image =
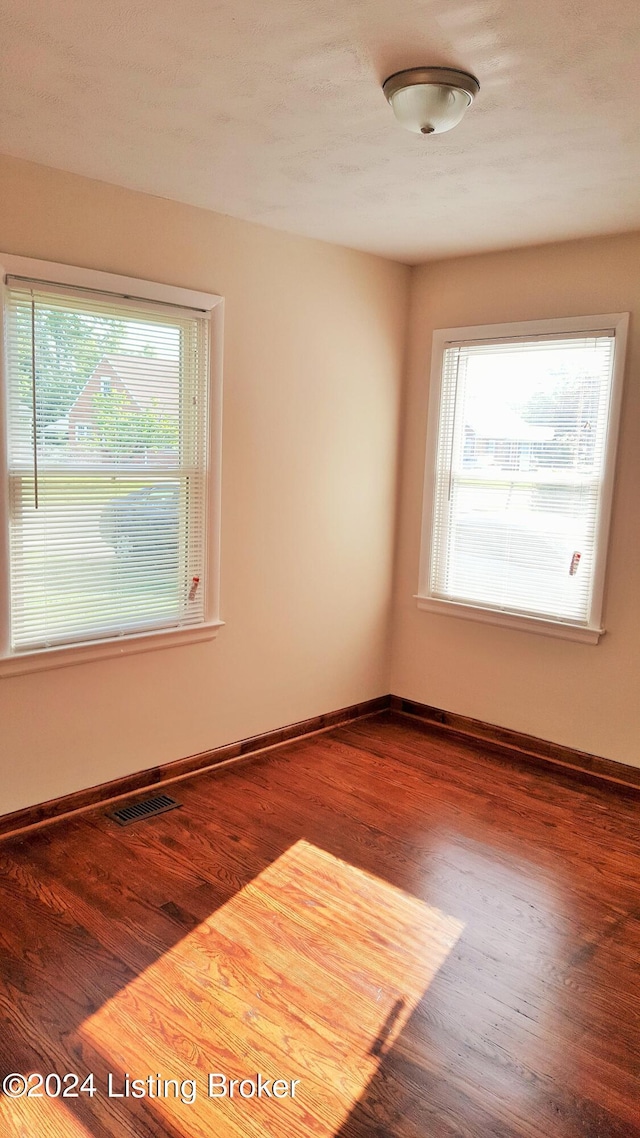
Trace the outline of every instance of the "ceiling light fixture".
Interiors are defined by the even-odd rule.
[[[383,85],[383,91],[401,125],[412,132],[424,134],[442,133],[451,129],[459,123],[480,89],[479,81],[470,74],[456,69],[437,67],[417,67],[395,73],[387,78]]]

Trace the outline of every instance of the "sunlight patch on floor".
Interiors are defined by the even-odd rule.
[[[114,1075],[113,1088],[123,1092],[125,1071],[132,1079],[195,1080],[195,1102],[185,1102],[170,1086],[167,1097],[114,1099],[108,1103],[124,1116],[152,1119],[174,1137],[310,1138],[328,1138],[335,1133],[366,1087],[460,935],[462,923],[305,841],[299,841],[81,1025],[78,1035],[88,1052],[95,1048]],[[242,1098],[237,1087],[233,1096],[208,1098],[208,1073],[256,1083],[257,1074],[286,1082],[290,1093],[280,1098]],[[299,1080],[291,1098],[291,1080]]]

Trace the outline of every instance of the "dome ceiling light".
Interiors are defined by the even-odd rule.
[[[458,124],[480,89],[479,81],[470,74],[460,70],[440,67],[417,67],[394,73],[383,83],[383,91],[398,121],[408,130],[426,135],[446,132]]]

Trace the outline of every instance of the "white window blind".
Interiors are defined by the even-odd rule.
[[[428,589],[432,598],[586,627],[590,625],[598,549],[612,387],[615,334],[613,329],[600,332],[496,341],[447,343],[443,355],[433,501]]]
[[[208,315],[163,304],[8,278],[6,309],[10,547],[10,650],[17,652],[200,624],[204,619],[207,437]]]

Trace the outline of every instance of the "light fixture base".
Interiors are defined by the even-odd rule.
[[[425,84],[447,86],[465,91],[470,97],[470,103],[476,97],[480,89],[479,81],[472,75],[464,71],[452,68],[436,67],[417,67],[395,72],[385,80],[383,86],[383,91],[389,103],[396,93],[410,86]]]

